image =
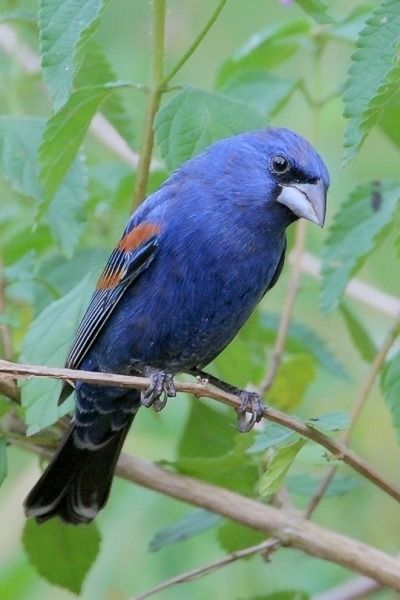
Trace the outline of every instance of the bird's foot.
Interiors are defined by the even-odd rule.
[[[251,430],[257,422],[261,420],[263,416],[265,407],[261,400],[260,395],[256,392],[245,390],[241,390],[237,393],[241,402],[240,406],[237,411],[238,420],[237,426],[239,431],[243,433]],[[246,414],[249,408],[251,409],[251,416],[247,421]]]
[[[156,412],[161,411],[166,405],[168,398],[177,396],[172,374],[161,371],[151,371],[148,375],[150,380],[150,384],[148,388],[141,393],[141,404],[146,407],[152,406]]]

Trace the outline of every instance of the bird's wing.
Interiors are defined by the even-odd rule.
[[[68,356],[66,363],[67,368],[78,368],[86,354],[103,328],[111,314],[127,289],[150,264],[153,260],[158,243],[161,228],[158,224],[151,222],[143,222],[138,224],[127,227],[120,241],[113,251],[99,279],[87,310],[81,322]],[[63,402],[72,391],[71,387],[68,383],[61,393],[59,403]]]
[[[274,273],[264,293],[264,294],[274,287],[278,280],[282,271],[285,259],[285,255],[287,246],[287,242],[285,238],[285,240],[284,247],[282,251],[281,255]]]

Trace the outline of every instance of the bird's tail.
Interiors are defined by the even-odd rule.
[[[76,442],[74,432],[76,426],[72,424],[56,454],[36,484],[32,489],[25,500],[24,505],[26,516],[35,518],[40,523],[45,521],[55,516],[59,516],[65,522],[76,525],[88,523],[94,519],[98,512],[105,504],[109,495],[115,467],[126,436],[135,415],[133,413],[128,422],[102,445],[96,449],[80,448]]]

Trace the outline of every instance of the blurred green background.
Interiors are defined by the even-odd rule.
[[[110,501],[97,520],[102,536],[100,554],[85,582],[81,596],[85,600],[126,600],[170,577],[224,555],[214,528],[186,541],[150,553],[149,544],[155,533],[193,510],[187,505],[116,479]],[[344,123],[341,95],[317,109],[311,106],[298,89],[271,119],[271,124],[291,128],[313,141],[329,167],[332,183],[329,197],[328,228],[338,207],[357,183],[398,175],[399,154],[380,129],[373,130],[356,159],[342,169]],[[236,563],[202,579],[169,589],[156,596],[166,600],[190,596],[195,600],[215,595],[222,600],[256,598],[279,589],[299,589],[313,594],[351,576],[344,569],[285,548],[275,553],[267,564],[258,556]],[[20,542],[24,521],[21,502],[41,471],[37,457],[10,445],[7,479],[0,491],[0,598],[18,600],[69,599],[74,595],[41,579],[29,563]],[[327,340],[330,349],[346,366],[350,376],[347,382],[319,369],[295,413],[304,418],[335,410],[349,411],[368,369],[353,346],[340,313],[322,314],[319,309],[319,282],[304,274],[295,310],[295,319],[311,326]],[[296,3],[230,0],[206,39],[176,77],[174,84],[187,83],[212,90],[218,67],[255,33],[275,23],[309,19]],[[400,510],[393,500],[358,478],[359,485],[348,494],[324,499],[314,516],[317,522],[391,552],[399,551]],[[87,214],[90,220],[81,246],[95,245],[104,250],[94,262],[99,266],[119,235],[131,207],[132,179],[120,185],[118,160],[89,134],[85,142],[91,179]],[[148,82],[151,48],[151,4],[140,0],[113,0],[95,35],[120,79],[144,83]],[[315,58],[311,36],[304,36],[296,53],[273,72],[287,79],[303,78],[314,98],[326,97],[344,83],[354,42],[331,39],[320,58]],[[142,409],[125,446],[127,451],[154,461],[175,461],[178,445],[192,403],[198,400],[179,396],[160,415]],[[360,418],[354,436],[354,449],[378,470],[399,483],[400,454],[389,412],[376,386]],[[0,49],[0,110],[3,114],[47,116],[52,108],[39,77],[23,74],[17,59]],[[171,67],[186,49],[216,4],[210,0],[199,2],[168,0],[166,43],[166,64]],[[391,233],[356,276],[395,296],[400,296],[400,277]],[[13,285],[8,292],[12,313],[20,322],[13,332],[16,351],[31,319],[47,303],[36,292]],[[391,317],[351,299],[349,303],[378,346],[390,326]],[[133,147],[138,149],[146,97],[136,90],[124,92],[124,106],[132,123]],[[19,197],[17,211],[15,196],[6,180],[0,180],[0,207],[18,220],[21,214],[34,216],[33,202]],[[0,247],[7,268],[27,252],[26,240],[19,245],[7,232],[8,222],[4,219]],[[262,303],[261,312],[279,313],[285,298],[290,270],[287,266],[278,285]],[[45,227],[41,226],[32,233],[31,244],[45,271],[45,259],[55,248]],[[313,227],[308,230],[307,249],[319,257],[327,232]],[[10,22],[21,39],[37,52],[37,36],[34,26]],[[365,2],[329,2],[331,13],[339,17]],[[36,10],[36,2],[3,2],[2,11],[19,8]],[[100,172],[114,171],[118,187],[100,184]],[[236,367],[226,354],[224,369],[234,384]],[[226,415],[226,427],[234,427],[234,415],[228,410],[206,402]],[[299,457],[291,472],[304,473],[309,467]],[[305,499],[294,494],[293,499],[300,507],[306,505]],[[390,592],[378,592],[375,597],[393,597]],[[310,467],[322,474],[324,468]],[[74,260],[79,261],[79,248]],[[350,37],[356,37],[356,27]]]

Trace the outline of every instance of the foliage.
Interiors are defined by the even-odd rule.
[[[13,29],[19,49],[40,54],[40,70],[25,65],[23,51],[5,50],[0,30],[0,200],[0,356],[42,365],[62,366],[76,328],[88,302],[95,279],[131,211],[133,187],[144,176],[150,192],[161,184],[171,171],[221,137],[271,124],[299,130],[317,146],[331,168],[332,190],[330,194],[328,232],[307,234],[307,249],[322,256],[322,278],[318,285],[303,275],[289,323],[279,367],[266,401],[284,411],[296,412],[311,431],[339,438],[348,429],[352,404],[380,347],[393,312],[379,292],[399,296],[400,190],[398,171],[400,89],[399,85],[400,3],[396,0],[357,0],[350,9],[345,1],[302,0],[268,3],[256,0],[250,12],[245,2],[223,12],[202,45],[194,44],[182,66],[177,60],[200,32],[206,35],[211,24],[201,26],[216,3],[168,3],[168,24],[165,48],[150,76],[147,57],[155,43],[156,29],[151,36],[153,12],[164,0],[145,3],[109,0],[39,0],[3,0],[0,4],[0,21]],[[0,547],[5,566],[0,568],[0,596],[54,598],[54,584],[86,598],[129,598],[143,588],[219,556],[215,550],[233,553],[263,540],[263,534],[204,510],[188,510],[163,497],[117,482],[98,527],[71,528],[58,521],[26,524],[22,541],[26,557],[17,546],[11,506],[20,506],[28,459],[17,445],[48,447],[61,434],[56,421],[72,409],[72,399],[58,408],[59,381],[36,378],[21,385],[21,406],[14,405],[0,387],[0,477],[6,510]],[[386,547],[396,548],[396,520],[371,491],[316,444],[271,421],[245,436],[236,432],[232,411],[208,401],[187,398],[171,401],[159,420],[149,413],[137,419],[132,437],[135,451],[152,457],[168,468],[268,503],[287,493],[296,508],[303,508],[317,493],[331,465],[338,467],[319,509],[324,519],[341,531],[376,543],[376,514],[387,535]],[[286,264],[281,281],[261,304],[234,341],[210,367],[214,374],[238,386],[259,386],[273,357],[292,266]],[[331,565],[299,560],[297,551],[273,561],[267,590],[262,566],[249,558],[245,589],[241,569],[231,567],[232,579],[218,597],[289,600],[311,597],[344,578],[344,572]],[[375,398],[373,422],[360,419],[358,433],[368,458],[397,475],[400,422],[400,356],[397,348],[380,370],[382,398]],[[356,275],[377,289],[379,301],[368,298],[345,300],[348,283]],[[137,141],[154,131],[154,150],[148,174],[137,161],[138,154],[149,150]],[[216,592],[206,581],[189,584],[194,600]],[[11,333],[12,357],[8,355],[3,331]],[[344,150],[346,169],[338,169]],[[31,438],[25,442],[22,419]],[[289,232],[289,252],[296,243]],[[378,309],[364,311],[363,302]],[[369,443],[374,434],[380,445]],[[146,544],[154,554],[146,556]]]

